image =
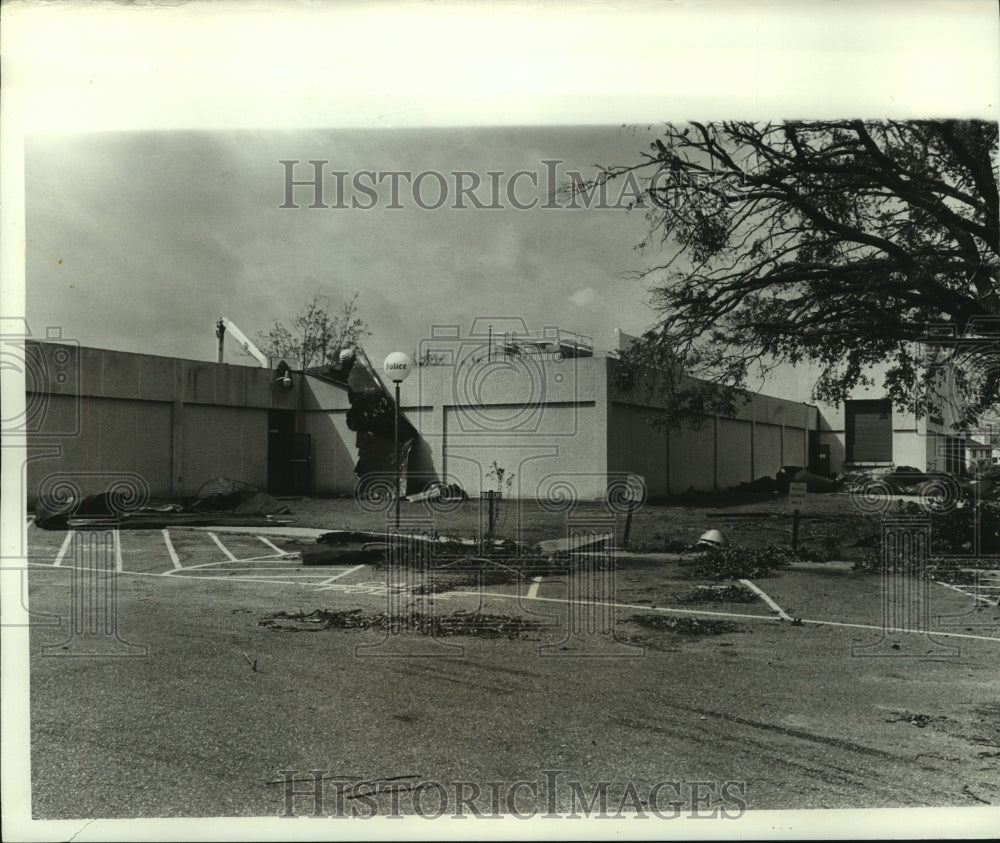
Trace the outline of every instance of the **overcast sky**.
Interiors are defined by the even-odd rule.
[[[253,337],[275,318],[286,320],[317,290],[343,301],[358,289],[361,312],[373,334],[366,344],[374,360],[395,349],[411,352],[434,324],[458,324],[467,331],[476,317],[521,316],[531,329],[552,325],[593,336],[599,348],[610,348],[616,327],[635,334],[650,326],[656,315],[646,304],[646,284],[625,276],[658,256],[635,251],[648,226],[641,210],[570,208],[570,197],[551,193],[566,184],[570,170],[592,176],[596,165],[637,161],[655,133],[644,128],[504,128],[490,129],[394,129],[276,132],[117,132],[31,136],[26,140],[27,314],[30,325],[61,325],[65,335],[92,346],[210,360],[215,358],[214,322],[223,314]],[[313,178],[312,160],[325,160],[324,204],[359,204],[362,208],[312,208],[313,188],[295,187],[297,209],[285,208],[286,169],[281,160],[295,160],[294,179]],[[376,179],[360,171],[426,173],[415,190],[406,176],[398,177],[398,201],[393,209],[391,177],[382,178],[376,201],[366,190]],[[482,203],[503,208],[477,208],[455,188],[457,171],[474,172],[482,181],[472,194]],[[341,203],[333,170],[346,172]],[[611,186],[608,204],[616,204],[623,188]]]
[[[634,161],[655,134],[617,129],[622,122],[740,117],[758,120],[800,116],[996,116],[997,10],[988,0],[865,3],[857,0],[649,3],[623,0],[595,4],[521,3],[272,4],[264,1],[164,4],[8,3],[2,36],[5,62],[4,243],[0,281],[5,317],[25,316],[36,336],[51,324],[85,345],[215,360],[214,322],[224,314],[253,337],[274,318],[287,319],[317,290],[343,300],[359,289],[361,312],[374,333],[366,344],[376,364],[390,350],[412,351],[435,323],[469,326],[476,317],[521,316],[530,328],[552,325],[592,335],[599,350],[612,346],[616,326],[635,334],[653,324],[644,285],[626,276],[663,256],[635,252],[647,229],[643,214],[612,210],[454,209],[453,171],[498,172],[502,190],[519,169],[539,173],[537,197],[522,178],[516,195],[546,201],[545,159],[565,161],[559,172]],[[450,183],[446,206],[433,211],[417,208],[404,183],[402,210],[388,209],[385,188],[374,209],[284,209],[284,160],[320,159],[351,177],[362,170],[440,171]],[[800,386],[769,392],[803,398]]]

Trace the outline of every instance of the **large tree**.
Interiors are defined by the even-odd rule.
[[[668,259],[640,274],[649,281],[659,321],[624,358],[622,385],[632,386],[635,373],[648,364],[672,373],[669,423],[709,410],[729,409],[755,373],[783,363],[816,362],[822,370],[813,397],[830,402],[841,402],[856,385],[870,383],[871,367],[887,363],[883,385],[895,404],[928,412],[936,405],[926,385],[939,374],[914,358],[913,348],[931,323],[949,323],[961,334],[975,317],[1000,315],[1000,223],[998,219],[997,124],[971,120],[879,121],[848,120],[770,123],[730,122],[669,125],[638,162],[606,169],[598,179],[632,184],[637,206],[646,206],[651,230],[643,246],[661,246]],[[997,399],[1000,364],[976,383],[980,405]],[[685,373],[706,379],[700,383],[681,377]]]
[[[330,296],[317,291],[310,300],[306,302],[288,324],[276,319],[269,330],[258,335],[258,339],[261,349],[268,355],[296,357],[301,359],[302,368],[337,363],[339,352],[344,349],[353,348],[371,334],[366,322],[359,317],[358,291],[340,305]]]

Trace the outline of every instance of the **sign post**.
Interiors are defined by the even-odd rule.
[[[792,537],[792,550],[797,550],[800,519],[800,506],[805,502],[807,493],[807,484],[803,482],[792,482],[789,486],[789,503],[793,508]]]
[[[400,512],[400,492],[401,470],[399,444],[400,386],[401,382],[409,376],[413,366],[413,361],[405,354],[401,352],[392,352],[384,359],[383,368],[385,373],[395,384],[394,429],[394,455],[395,477],[395,523],[396,531],[399,532]]]
[[[622,546],[627,549],[632,521],[633,512],[637,502],[641,501],[644,495],[644,484],[643,479],[635,475],[630,475],[627,479],[627,501],[626,518],[622,542]]]

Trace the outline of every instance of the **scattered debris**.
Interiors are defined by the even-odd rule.
[[[414,594],[442,593],[462,588],[477,588],[483,586],[518,584],[535,577],[548,577],[565,575],[569,572],[568,560],[537,555],[518,555],[507,557],[482,557],[462,556],[449,559],[437,557],[434,565],[429,574],[429,582],[416,587]]]
[[[788,567],[791,562],[798,561],[800,557],[792,549],[774,546],[762,548],[729,545],[718,547],[711,547],[691,560],[682,560],[680,564],[683,574],[691,579],[708,579],[718,581],[728,579],[753,579],[770,576],[780,569]]]
[[[839,481],[831,478],[815,474],[805,469],[802,469],[793,475],[790,482],[805,484],[807,493],[827,493],[839,490],[842,485]]]
[[[435,566],[448,565],[471,554],[483,554],[502,557],[524,553],[524,548],[510,540],[477,541],[473,539],[458,539],[453,537],[424,534],[396,534],[372,531],[335,530],[323,534],[316,539],[315,543],[299,543],[287,549],[301,553],[304,565],[348,565],[365,564],[380,565],[391,560],[397,547],[427,546],[435,560]]]
[[[299,544],[293,548],[301,553],[302,561],[304,566],[323,565],[346,565],[369,564],[383,560],[388,547],[387,537],[384,533],[351,531],[333,531],[322,535],[312,544]]]
[[[933,716],[922,714],[903,712],[897,717],[888,719],[884,722],[890,723],[907,722],[920,728],[924,728],[932,722],[942,721],[946,718],[939,716]]]
[[[251,659],[248,654],[244,650],[243,655],[246,660],[251,666],[252,672],[257,673],[258,671],[258,659]]]
[[[693,604],[713,602],[740,603],[751,603],[757,600],[756,595],[749,589],[741,585],[729,585],[721,586],[702,585],[693,587],[688,592],[675,596],[676,603]]]
[[[606,548],[613,539],[611,534],[592,533],[575,535],[570,537],[541,541],[537,546],[542,553],[558,554],[582,550],[596,550]]]
[[[740,625],[729,621],[661,615],[631,615],[630,620],[644,628],[656,631],[667,631],[689,636],[717,635],[735,632],[741,629]]]
[[[927,574],[928,578],[944,583],[955,585],[978,585],[981,578],[981,571],[958,567],[953,564],[941,564],[935,561],[930,561],[927,566]]]
[[[698,552],[700,548],[688,541],[669,536],[655,535],[647,539],[630,542],[628,550],[639,553],[667,553],[678,554]]]
[[[418,612],[411,612],[397,618],[381,613],[366,616],[360,609],[337,611],[317,609],[310,613],[289,613],[282,611],[266,617],[257,624],[266,628],[296,632],[304,631],[315,632],[330,629],[377,629],[405,631],[438,637],[465,635],[483,637],[515,639],[525,632],[534,632],[549,628],[546,624],[507,615],[496,615],[458,610],[447,615],[428,615]]]
[[[159,529],[172,526],[221,526],[225,525],[266,526],[288,523],[275,520],[273,516],[291,512],[287,506],[250,484],[218,477],[201,485],[197,494],[180,504],[158,501],[132,502],[127,496],[108,492],[65,500],[39,499],[35,506],[35,523],[39,528],[52,530],[77,529]]]
[[[409,503],[443,501],[467,501],[470,496],[456,483],[445,484],[436,482],[432,482],[420,493],[407,496],[405,500]]]
[[[742,483],[732,488],[733,491],[778,494],[788,494],[791,483],[805,483],[807,493],[828,493],[842,490],[845,485],[841,477],[833,478],[810,472],[807,467],[790,465],[781,467],[774,477],[766,476],[759,477],[751,481]]]

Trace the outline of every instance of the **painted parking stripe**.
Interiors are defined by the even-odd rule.
[[[187,571],[229,565],[234,562],[244,563],[263,562],[272,563],[277,567],[287,567],[300,565],[301,561],[297,558],[280,558],[272,556],[262,556],[260,557],[252,557],[240,559],[231,558],[226,560],[217,560],[212,562],[195,565],[183,566],[180,570]],[[160,575],[172,575],[176,572],[172,570],[167,570]]]
[[[208,534],[216,544],[231,561],[239,561],[220,540],[216,534],[212,532],[208,532]]]
[[[994,597],[985,597],[975,593],[967,591],[963,589],[950,584],[939,581],[934,581],[938,584],[969,597],[991,604],[991,605],[995,603]]]
[[[318,585],[325,586],[349,574],[366,567],[364,564],[361,564],[346,570],[323,581]]]
[[[67,534],[53,564],[54,567],[60,567],[65,556],[72,542],[74,534],[74,531],[70,530]]]
[[[254,567],[238,567],[234,568],[215,569],[213,572],[206,569],[194,570],[186,567],[184,576],[200,577],[205,576],[212,576],[224,574],[231,575],[235,573],[247,571],[253,572],[255,576],[267,578],[285,578],[289,577],[288,568],[279,573],[269,573],[280,569],[274,569]],[[315,578],[320,575],[304,572],[296,576],[297,579],[311,579],[315,582]],[[322,581],[315,584],[321,585]]]
[[[533,599],[537,598],[540,585],[544,578],[541,576],[532,577],[532,583],[528,590],[526,595],[527,599]]]
[[[653,607],[646,605],[599,601],[572,601],[565,598],[535,597],[536,601],[566,604],[570,603],[592,605],[617,609],[637,609],[645,612],[738,618],[750,620],[776,622],[772,615],[765,616],[741,613],[731,613],[702,610],[677,609],[664,607]],[[883,631],[883,627],[870,624],[843,622],[800,618],[802,625],[826,626]],[[1000,637],[932,630],[928,633],[935,637],[959,638],[993,642],[1000,644]],[[491,592],[488,598],[524,600],[520,595],[505,594],[498,592]],[[900,633],[929,634],[918,630],[900,630]],[[477,592],[455,590],[454,594],[477,594]]]
[[[740,579],[739,582],[746,586],[759,596],[768,606],[778,614],[781,619],[791,621],[792,619],[779,605],[762,590],[748,579]]]
[[[175,569],[181,569],[182,567],[175,549],[170,538],[169,530],[164,528],[161,532],[169,555],[172,563]]]
[[[278,553],[281,555],[288,555],[288,552],[280,549],[272,542],[265,536],[257,535],[257,538],[263,543],[274,549]]]
[[[255,582],[273,585],[278,584],[283,585],[304,586],[315,588],[317,583],[311,580],[277,580],[260,577],[250,577],[246,576],[230,577],[207,575],[203,576],[181,573],[172,575],[172,579],[182,579],[194,582],[204,580],[218,580],[233,583]],[[135,571],[129,571],[129,577],[139,576],[162,577],[161,573]],[[78,566],[77,570],[85,570],[106,573],[106,569],[93,567],[82,567]],[[29,565],[43,565],[49,567],[48,563],[35,563],[29,562]]]
[[[594,605],[615,608],[637,609],[646,612],[697,615],[738,618],[757,621],[776,622],[773,615],[764,616],[748,614],[678,609],[645,605],[594,601],[585,601]],[[248,577],[192,576],[182,573],[174,576],[192,581],[203,580],[218,580],[230,582],[257,582],[275,585],[303,586],[320,591],[318,584],[310,580],[278,580]],[[883,627],[877,625],[802,618],[801,624],[809,625],[883,631]],[[958,638],[1000,643],[1000,637],[931,630],[930,635],[937,637]],[[560,598],[535,597],[536,601],[565,604],[581,602]],[[365,585],[343,585],[338,583],[327,586],[327,590],[342,589],[346,591],[358,590]],[[523,600],[523,596],[516,594],[490,593],[489,598]],[[130,576],[163,576],[155,572],[130,572]],[[478,592],[457,590],[451,595],[478,595]],[[29,561],[29,566],[40,567],[51,567],[49,563],[33,562]],[[372,593],[384,593],[384,583],[372,588]],[[900,630],[901,633],[928,634],[918,630]],[[87,567],[79,569],[105,572],[104,568]]]

